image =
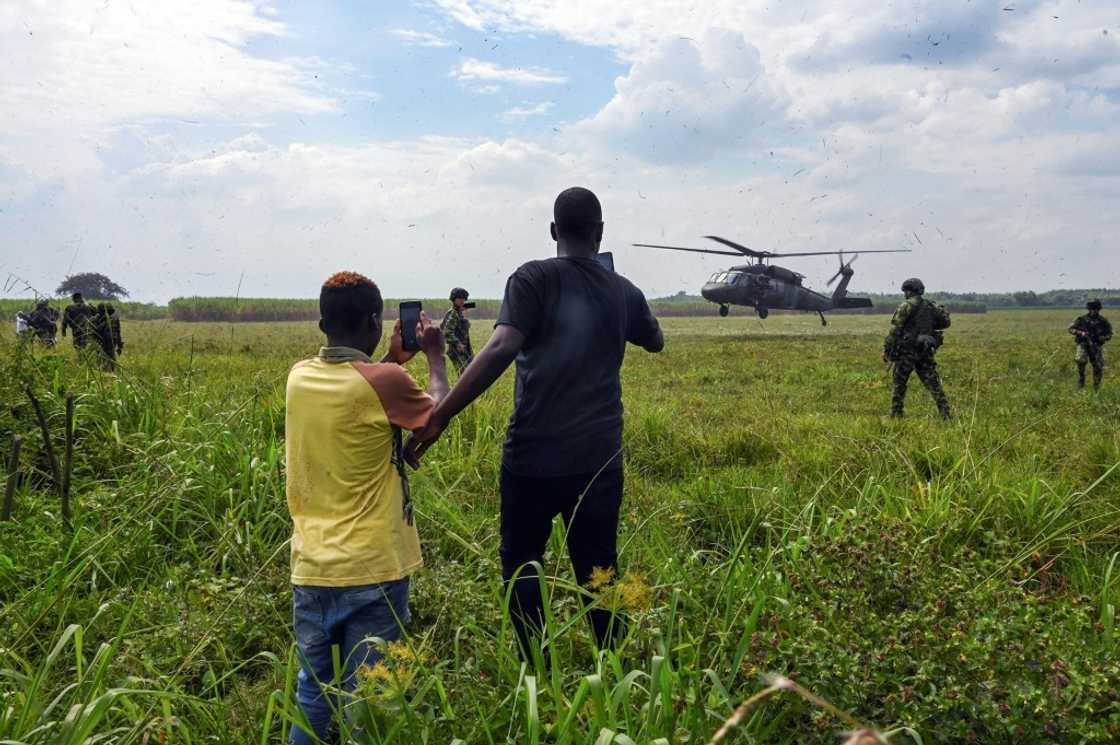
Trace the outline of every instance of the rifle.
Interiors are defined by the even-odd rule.
[[[1101,343],[1096,337],[1088,331],[1079,329],[1077,332],[1078,343],[1086,348],[1086,352],[1093,358],[1100,353]]]

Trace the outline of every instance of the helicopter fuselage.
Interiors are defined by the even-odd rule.
[[[851,267],[858,254],[845,264],[843,251],[815,251],[784,253],[756,250],[719,236],[709,235],[705,237],[720,244],[728,250],[638,243],[634,246],[694,253],[750,257],[756,259],[755,263],[737,266],[715,273],[704,285],[701,291],[703,298],[719,305],[720,316],[727,316],[731,305],[750,306],[755,308],[760,318],[766,318],[770,309],[795,310],[819,313],[822,324],[826,323],[824,312],[834,309],[870,308],[872,304],[869,298],[847,296],[847,289],[854,272]],[[770,263],[771,259],[834,255],[840,256],[840,270],[827,282],[830,286],[837,279],[841,280],[830,297],[804,287],[804,275]],[[905,249],[875,249],[867,253],[890,253],[909,252]]]
[[[824,312],[834,307],[833,299],[802,286],[804,276],[785,268],[772,265],[752,264],[737,266],[717,272],[704,284],[701,293],[704,298],[725,308],[732,305],[750,306],[762,311],[770,309],[788,309],[815,312]]]

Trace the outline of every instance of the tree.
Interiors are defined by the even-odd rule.
[[[86,272],[67,277],[56,289],[56,295],[71,295],[76,292],[80,292],[86,299],[95,300],[118,300],[129,295],[127,290],[100,273]]]

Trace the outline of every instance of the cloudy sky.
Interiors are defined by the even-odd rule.
[[[1120,3],[1110,0],[1040,2],[968,0],[704,0],[433,0],[366,2],[19,0],[0,4],[0,276],[11,273],[48,290],[69,272],[102,270],[147,301],[194,293],[263,296],[314,296],[323,277],[343,267],[370,273],[389,295],[440,295],[460,283],[479,296],[495,296],[517,264],[553,251],[548,235],[551,200],[566,185],[587,185],[601,196],[616,266],[653,296],[693,290],[725,260],[631,248],[632,241],[700,245],[709,232],[775,251],[908,248],[914,253],[862,259],[853,286],[882,291],[915,273],[936,289],[983,290],[1120,285]],[[834,269],[834,258],[790,261],[818,287]]]

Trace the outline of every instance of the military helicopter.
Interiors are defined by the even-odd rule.
[[[848,297],[847,289],[854,272],[851,267],[859,253],[845,263],[843,251],[828,251],[781,253],[755,250],[718,236],[703,236],[734,250],[730,251],[649,244],[632,244],[635,246],[688,252],[754,258],[756,263],[736,266],[717,272],[704,284],[701,293],[704,298],[719,305],[719,315],[728,316],[730,305],[753,306],[761,319],[767,318],[771,309],[796,310],[819,313],[822,325],[828,325],[823,313],[830,310],[873,307],[870,298]],[[803,286],[804,275],[785,268],[768,263],[773,258],[837,255],[840,260],[840,268],[827,283],[829,287],[838,279],[842,279],[830,298]],[[863,251],[863,253],[893,253],[910,252],[904,249]]]

